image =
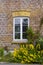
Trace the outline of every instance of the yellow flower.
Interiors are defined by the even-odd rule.
[[[34,57],[34,55],[32,54],[29,55],[32,57]]]
[[[40,51],[38,51],[38,54],[40,54]]]
[[[28,53],[28,52],[24,52],[24,53],[27,57]]]
[[[33,61],[33,58],[30,58],[31,61]]]
[[[28,55],[28,59],[31,61],[34,61],[34,59],[29,56]]]
[[[37,48],[40,49],[40,44],[38,43],[36,47],[37,50]]]
[[[40,55],[37,56],[40,58]]]
[[[14,52],[15,51],[18,49],[14,48]]]
[[[33,58],[29,58],[31,62],[32,60],[33,62]]]
[[[29,48],[32,49],[34,49],[34,45],[33,44],[29,44]]]
[[[37,57],[34,56],[33,58],[35,59]]]
[[[17,55],[18,51],[15,47],[13,54],[14,57]]]
[[[24,62],[27,61],[27,62],[31,62],[28,58],[27,60],[27,56],[24,60]]]
[[[23,51],[24,50],[21,46],[20,50]]]
[[[19,55],[18,54],[18,58],[21,59],[23,57]]]
[[[13,51],[13,56],[15,57],[17,53],[16,50],[14,53]]]
[[[30,61],[28,60],[28,62],[32,62]]]
[[[43,54],[43,50],[41,50],[41,54]]]
[[[21,63],[24,64],[25,63],[22,59]]]
[[[26,60],[27,57],[25,56],[22,57]]]
[[[37,55],[34,53],[34,57],[33,58],[35,59]]]

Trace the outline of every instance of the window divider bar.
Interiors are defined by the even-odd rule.
[[[20,37],[22,41],[22,17],[21,19],[21,23],[20,21],[21,26],[20,31],[21,33]]]

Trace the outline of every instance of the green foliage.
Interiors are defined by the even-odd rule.
[[[39,43],[37,43],[36,46],[36,50],[40,51],[41,48]]]
[[[35,43],[40,36],[41,35],[37,32],[34,32],[32,28],[30,27],[31,28],[27,29],[27,33],[26,31],[27,35],[28,43],[33,43],[34,45],[34,41]]]
[[[0,57],[4,55],[4,49],[2,48],[0,48]]]
[[[27,33],[28,44],[29,43],[33,43],[34,39],[33,41],[34,33],[31,27],[27,30],[26,34]]]
[[[13,53],[8,52],[8,54],[0,57],[0,62],[13,62],[13,58],[14,58],[12,54]]]
[[[13,58],[14,60],[14,58],[11,52],[8,52],[7,56],[6,54],[4,58],[6,58],[6,60],[4,61],[9,62],[14,62]]]
[[[32,63],[37,63],[35,62],[40,63],[42,63],[43,61],[43,50],[41,50],[41,51],[36,49],[36,47],[32,44],[24,44],[26,45],[22,44],[19,49],[17,49],[15,48],[13,53],[9,52],[8,53],[7,55],[1,56],[0,57],[0,62],[3,61],[4,62],[17,63],[27,64]]]
[[[37,40],[37,44],[35,45],[39,44],[40,46],[40,50],[43,50],[43,37],[41,37]]]
[[[0,48],[0,62],[4,60],[2,59],[4,55],[4,49],[2,48]]]
[[[14,49],[13,56],[13,60],[15,60],[11,62],[13,62],[25,64],[28,63],[37,63],[35,62],[42,63],[43,62],[42,57],[43,57],[40,51],[36,50],[36,49],[33,44],[29,44],[29,47],[30,49],[27,48],[27,44],[26,46],[22,45],[18,50],[16,49]]]

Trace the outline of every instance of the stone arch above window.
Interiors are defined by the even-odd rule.
[[[13,11],[12,14],[13,17],[20,16],[28,16],[29,18],[30,14],[30,11],[28,11],[22,10],[24,11],[20,10],[22,11]]]

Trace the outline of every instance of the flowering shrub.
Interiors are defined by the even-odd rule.
[[[37,62],[39,63],[42,62],[43,59],[42,57],[43,57],[42,52],[36,50],[36,49],[33,44],[30,44],[25,46],[25,45],[22,45],[18,50],[17,49],[14,49],[13,56],[14,57],[14,60],[16,63],[22,63],[25,64],[25,63],[34,63],[34,62]],[[28,46],[28,47],[27,46]]]
[[[15,48],[13,53],[9,52],[8,53],[7,55],[3,55],[3,51],[4,50],[0,49],[0,63],[2,61],[6,62],[10,62],[19,63],[25,64],[28,63],[26,64],[33,63],[37,63],[35,62],[42,63],[43,63],[43,50],[39,51],[41,50],[37,50],[38,46],[40,49],[40,45],[38,45],[40,44],[36,45],[36,47],[32,44],[25,44],[27,45],[24,44],[22,45],[21,45],[19,49],[17,49]],[[1,54],[2,54],[2,55],[1,56]]]

